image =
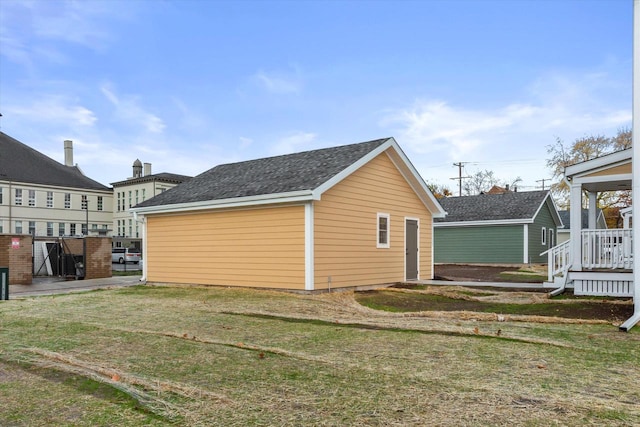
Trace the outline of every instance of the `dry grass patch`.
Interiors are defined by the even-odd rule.
[[[639,360],[640,334],[621,334],[609,325],[564,324],[486,320],[471,316],[434,317],[421,313],[384,313],[361,306],[350,292],[319,295],[296,295],[276,292],[213,288],[136,287],[114,290],[29,299],[0,304],[0,399],[13,409],[0,412],[0,425],[43,425],[53,412],[63,414],[49,425],[140,425],[174,423],[185,425],[469,425],[631,425],[640,423]],[[78,384],[85,381],[122,398],[95,398]],[[57,375],[79,379],[62,386],[51,377]],[[50,405],[31,405],[33,394],[46,398]],[[33,375],[37,381],[21,381],[26,374]]]

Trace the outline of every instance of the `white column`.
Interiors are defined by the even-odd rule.
[[[588,192],[588,229],[596,229],[597,209],[597,192]]]
[[[143,272],[142,276],[140,280],[141,281],[146,283],[148,270],[148,262],[147,239],[147,219],[144,215],[140,217],[136,216],[136,222],[141,218],[142,226],[142,251],[144,257],[142,261],[143,265]]]
[[[640,0],[634,0],[633,53],[633,98],[632,111],[633,123],[632,127],[633,131],[633,140],[632,165],[633,170],[632,193],[633,198],[636,202],[640,201],[640,163],[640,122]],[[634,260],[633,264],[634,270],[634,304],[635,310],[634,317],[640,316],[640,232],[640,225],[633,226],[633,232]],[[635,202],[632,209],[634,218],[640,218],[635,212],[637,204]]]
[[[577,271],[581,271],[582,267],[581,261],[582,259],[581,249],[582,251],[581,230],[582,188],[581,184],[572,183],[570,187],[570,226],[571,252],[573,260],[572,266],[572,270]]]
[[[529,261],[529,232],[529,224],[524,224],[523,227],[523,252],[524,254],[523,259],[523,263],[528,265]]]
[[[314,268],[314,206],[312,201],[305,204],[305,279],[305,290],[311,291],[315,289],[314,280],[315,275]]]

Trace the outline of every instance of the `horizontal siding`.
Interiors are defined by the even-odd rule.
[[[147,221],[147,249],[148,281],[155,282],[205,284],[298,289],[304,289],[304,206],[290,206],[286,207],[199,213],[193,214],[148,216]]]
[[[506,225],[502,226],[443,227],[434,229],[435,252],[434,256],[437,263],[522,263],[524,255],[523,250],[523,235],[524,231],[522,225]]]
[[[554,239],[554,245],[557,245],[557,225],[554,221],[549,200],[547,200],[534,220],[534,223],[529,226],[529,261],[533,263],[546,263],[548,259],[547,255],[541,256],[541,253],[552,247],[549,237],[549,230],[553,230],[553,234],[556,236]],[[544,227],[546,231],[546,244],[542,245],[542,228]]]
[[[326,289],[331,276],[331,287],[355,286],[403,281],[405,272],[404,227],[405,217],[419,218],[420,224],[419,232],[420,254],[420,278],[432,278],[431,247],[431,215],[384,152],[322,195],[322,199],[314,204],[314,219],[315,289]],[[376,248],[377,237],[377,213],[390,213],[390,249]]]

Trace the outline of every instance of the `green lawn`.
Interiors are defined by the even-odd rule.
[[[610,324],[548,324],[464,320],[371,310],[356,303],[352,293],[305,295],[239,289],[150,287],[129,288],[0,302],[0,425],[24,426],[165,425],[209,425],[232,426],[261,425],[451,425],[484,426],[613,425],[640,425],[640,332],[622,333]]]

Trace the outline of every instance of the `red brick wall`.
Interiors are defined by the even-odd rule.
[[[0,266],[9,268],[9,284],[19,285],[28,285],[32,283],[33,260],[32,259],[32,246],[33,244],[31,235],[18,235],[0,234]],[[15,240],[19,244],[16,246],[13,245]]]
[[[103,278],[112,276],[112,266],[111,259],[112,239],[109,237],[85,237],[86,245],[86,266],[85,279]]]

